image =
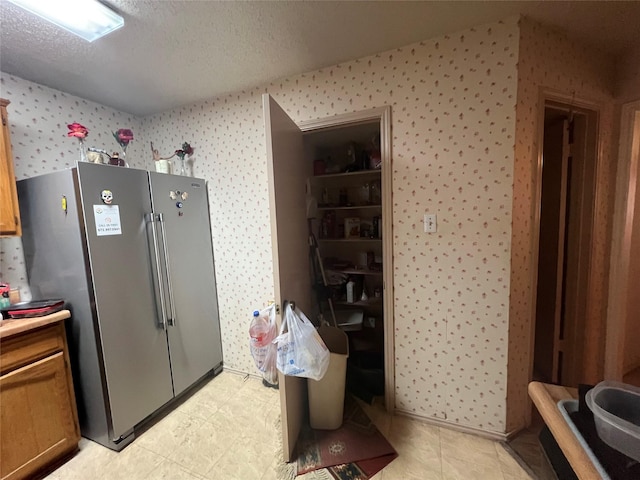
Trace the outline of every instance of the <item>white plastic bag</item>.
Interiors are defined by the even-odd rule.
[[[268,349],[262,366],[260,370],[262,373],[263,379],[271,385],[274,386],[278,384],[278,377],[276,365],[277,353],[277,346],[271,342]],[[273,322],[274,337],[276,333],[275,316],[275,312],[274,314],[274,324]]]
[[[330,353],[311,322],[297,307],[294,311],[288,303],[285,309],[285,316],[280,329],[280,335],[273,341],[277,346],[277,368],[285,375],[302,377],[320,380],[325,374],[329,365]],[[288,331],[283,333],[286,326]]]

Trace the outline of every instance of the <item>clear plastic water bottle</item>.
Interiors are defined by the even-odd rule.
[[[273,340],[270,330],[269,319],[259,315],[261,314],[257,310],[253,312],[253,318],[249,328],[249,332],[251,339],[251,344],[256,347],[260,347],[268,345],[271,340]]]
[[[256,366],[262,373],[266,369],[265,362],[268,353],[271,347],[271,342],[275,337],[274,332],[275,328],[270,328],[270,324],[268,315],[262,315],[256,310],[253,314],[249,329],[250,339],[250,351]]]

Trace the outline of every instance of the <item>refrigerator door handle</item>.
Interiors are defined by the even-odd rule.
[[[164,259],[165,272],[167,281],[168,293],[170,310],[171,314],[168,320],[168,324],[171,326],[176,326],[177,321],[176,317],[175,304],[172,285],[172,279],[170,271],[170,265],[165,226],[164,217],[162,213],[157,213],[157,219],[160,224],[161,230]]]
[[[160,325],[165,331],[167,328],[166,304],[160,264],[158,241],[155,222],[155,215],[151,213],[145,215],[147,222],[151,224],[153,247],[153,253],[155,260],[155,266],[156,282],[159,295],[161,315],[160,316]]]

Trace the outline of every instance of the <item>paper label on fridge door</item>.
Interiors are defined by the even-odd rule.
[[[121,235],[122,233],[119,209],[118,205],[93,205],[94,215],[96,227],[96,232],[97,236],[117,235]]]

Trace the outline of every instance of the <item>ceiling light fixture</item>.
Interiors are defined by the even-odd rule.
[[[124,26],[124,19],[105,5],[96,0],[8,0],[12,3],[90,42]]]

